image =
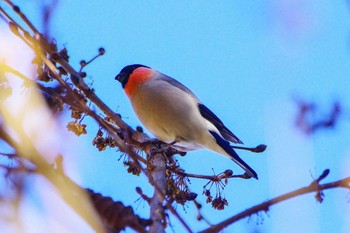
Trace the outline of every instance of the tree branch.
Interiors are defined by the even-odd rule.
[[[151,154],[150,164],[151,174],[155,183],[157,184],[158,188],[154,188],[154,194],[151,200],[150,205],[150,215],[153,222],[150,228],[149,233],[160,233],[165,232],[166,225],[165,220],[165,208],[163,204],[165,198],[166,182],[166,160],[163,154],[159,152],[155,152],[157,153]]]
[[[102,225],[99,218],[97,218],[95,212],[93,211],[89,202],[84,202],[86,196],[82,188],[72,181],[68,177],[64,176],[62,172],[56,170],[49,164],[45,160],[36,149],[30,142],[25,133],[21,132],[21,128],[19,126],[16,132],[19,135],[21,135],[20,142],[15,141],[8,133],[4,130],[2,125],[0,125],[0,135],[8,144],[12,146],[19,158],[25,159],[35,165],[35,172],[42,175],[47,179],[56,187],[59,194],[66,203],[78,214],[97,232],[104,232]],[[23,145],[25,141],[25,148]]]
[[[188,177],[200,179],[206,179],[211,181],[218,182],[224,179],[235,178],[250,179],[251,177],[245,173],[244,174],[236,175],[231,174],[233,173],[232,170],[225,170],[224,172],[220,173],[217,175],[204,175],[188,173],[184,172],[184,170],[180,169],[177,167],[171,167],[167,169],[171,170],[170,171],[180,176],[184,177]]]
[[[127,226],[131,228],[140,233],[146,233],[146,227],[151,224],[151,220],[141,219],[138,215],[134,214],[133,208],[129,206],[125,206],[122,202],[117,201],[117,202],[113,201],[110,197],[105,197],[98,193],[96,193],[92,190],[86,189],[89,195],[96,210],[105,223],[109,229],[113,229],[113,232],[117,231],[118,232],[122,231]]]
[[[319,184],[319,180],[320,181],[328,175],[324,175],[330,170],[325,170],[325,171],[320,177],[320,178],[314,181],[308,186],[301,188],[285,194],[264,202],[258,205],[252,207],[217,224],[212,226],[207,229],[199,232],[202,233],[209,233],[218,232],[222,230],[229,225],[234,223],[244,218],[248,217],[261,211],[267,212],[270,208],[272,206],[276,204],[298,196],[314,192],[316,192],[316,199],[318,194],[322,193],[323,190],[331,189],[336,188],[345,188],[350,190],[350,177],[345,178],[337,181],[324,184]]]

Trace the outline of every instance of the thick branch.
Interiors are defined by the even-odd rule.
[[[207,229],[200,232],[201,233],[209,233],[218,232],[222,230],[229,225],[242,219],[248,217],[261,211],[267,212],[270,208],[273,205],[301,195],[314,192],[320,192],[327,189],[340,188],[345,188],[350,190],[350,177],[348,177],[337,181],[324,184],[320,185],[320,184],[314,182],[307,186],[293,191],[277,197],[250,208],[221,222],[215,225],[214,225]]]
[[[166,225],[164,220],[165,218],[165,208],[163,205],[165,195],[166,185],[166,160],[162,153],[158,152],[152,155],[151,162],[151,174],[155,183],[159,189],[155,188],[154,190],[154,194],[151,200],[150,207],[150,216],[153,222],[150,228],[150,233],[160,233],[165,232]]]

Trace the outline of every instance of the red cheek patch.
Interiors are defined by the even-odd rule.
[[[134,96],[135,94],[138,90],[141,85],[151,79],[154,71],[152,69],[144,67],[140,67],[136,69],[135,69],[132,74],[131,74],[127,83],[124,89],[127,95],[130,97]]]

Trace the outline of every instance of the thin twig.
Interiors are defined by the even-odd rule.
[[[13,68],[1,62],[0,63],[0,70],[1,70],[6,73],[11,73],[16,76],[22,79],[26,83],[35,84],[35,82],[33,80],[26,76],[21,73]]]
[[[9,0],[3,0],[8,4],[9,4],[12,8],[20,17],[30,28],[35,34],[40,35],[39,31],[36,28],[25,15],[21,12],[19,7],[14,4]]]
[[[340,188],[345,188],[350,190],[350,176],[345,178],[337,181],[324,184],[315,184],[313,181],[310,185],[293,191],[282,195],[252,207],[241,212],[227,219],[200,232],[201,233],[213,233],[218,232],[222,230],[226,227],[244,218],[248,217],[261,211],[267,212],[270,208],[272,206],[276,204],[298,196],[314,192],[319,192],[327,189]]]
[[[225,172],[221,173],[218,175],[211,175],[213,176],[207,175],[203,175],[187,173],[177,168],[169,168],[170,171],[180,176],[187,177],[202,179],[206,179],[212,181],[219,181],[224,179],[233,178],[239,178],[246,179],[248,178],[246,174],[245,173],[240,175],[228,175],[230,176],[225,175]]]

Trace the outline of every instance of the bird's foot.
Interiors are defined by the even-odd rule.
[[[141,143],[141,148],[145,150],[150,146],[154,145],[159,148],[163,147],[161,146],[167,144],[155,138],[153,139],[152,139],[145,141]]]

